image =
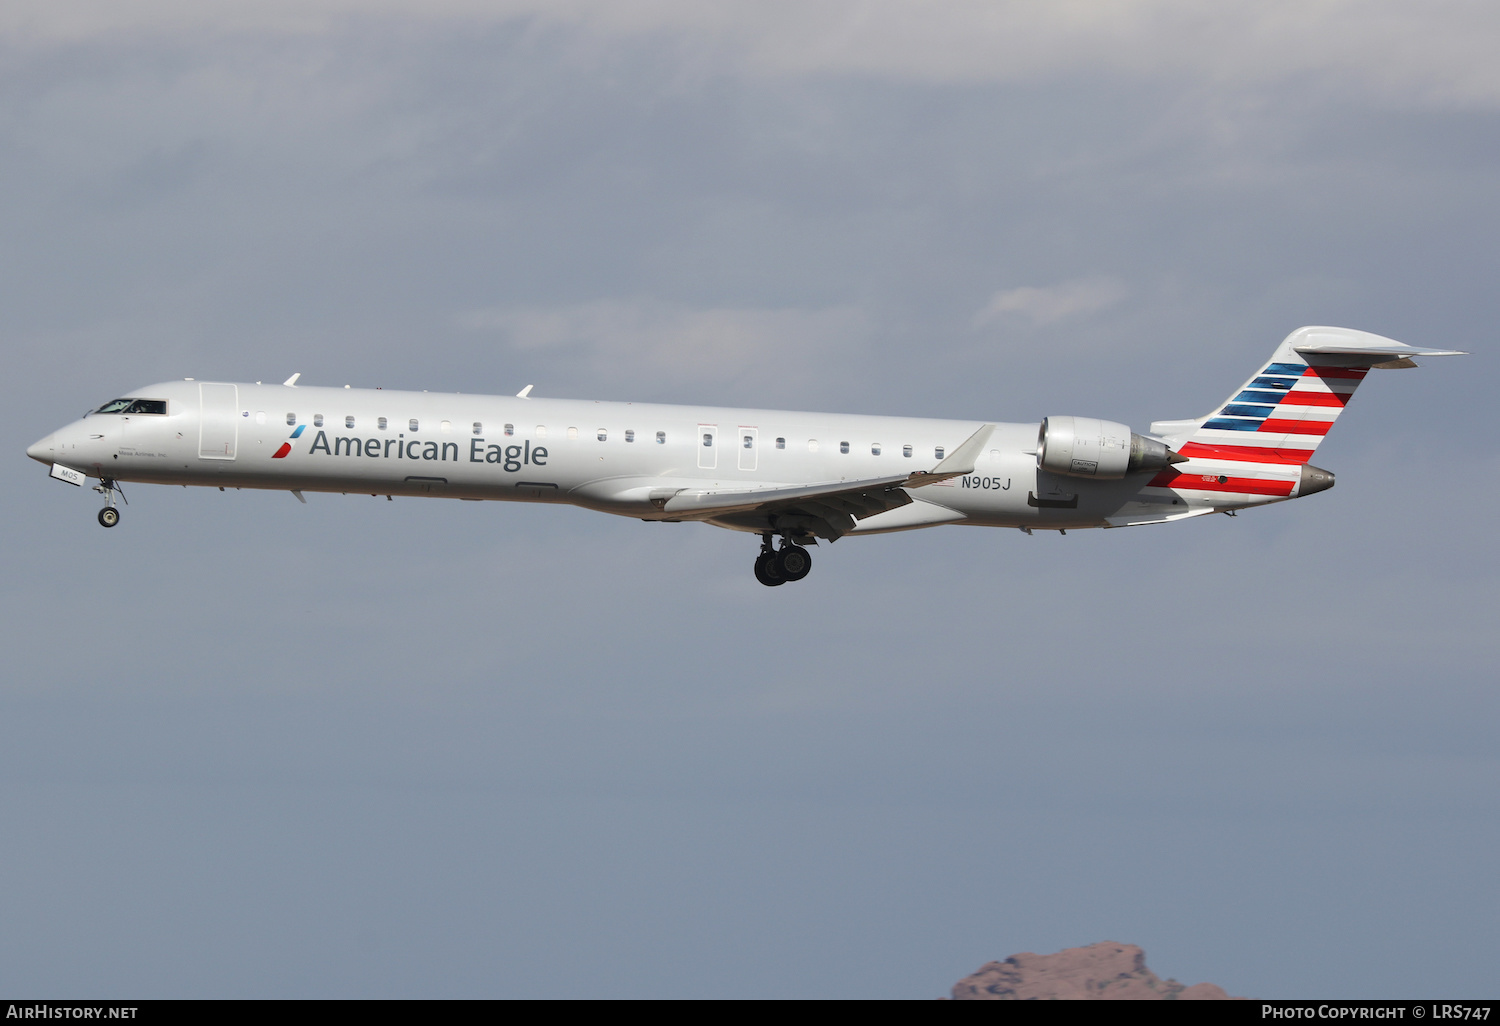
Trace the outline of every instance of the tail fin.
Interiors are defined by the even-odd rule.
[[[1333,327],[1302,327],[1286,337],[1268,362],[1248,381],[1208,417],[1188,421],[1156,422],[1150,431],[1185,456],[1269,464],[1306,465],[1369,370],[1414,368],[1413,356],[1463,355],[1457,351],[1417,348],[1362,331]]]

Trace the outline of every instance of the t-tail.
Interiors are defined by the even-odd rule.
[[[1204,505],[1220,507],[1246,505],[1309,494],[1332,487],[1334,475],[1309,463],[1369,370],[1415,368],[1413,357],[1463,355],[1459,351],[1413,347],[1384,337],[1347,328],[1316,326],[1298,328],[1282,342],[1268,362],[1211,414],[1195,420],[1155,422],[1150,430],[1190,462],[1161,471],[1150,486],[1188,493]]]

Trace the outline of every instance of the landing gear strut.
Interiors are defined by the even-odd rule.
[[[798,581],[807,576],[811,567],[811,554],[804,548],[783,537],[780,549],[773,549],[771,532],[765,532],[762,536],[762,549],[754,564],[754,572],[758,581],[764,585],[774,587],[790,581]]]
[[[120,513],[113,503],[113,494],[118,493],[122,502],[128,504],[123,491],[117,482],[110,478],[101,478],[99,484],[94,486],[94,490],[106,496],[107,505],[99,511],[97,518],[100,525],[106,528],[112,528],[120,521]]]

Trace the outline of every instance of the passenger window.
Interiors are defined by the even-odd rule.
[[[377,419],[377,425],[379,430],[386,430],[388,423],[387,418],[382,416]]]
[[[903,446],[903,457],[910,458],[913,454],[913,446],[909,444]]]
[[[945,449],[941,445],[934,448],[934,455],[936,459],[941,460],[944,458]]]
[[[599,428],[597,434],[597,439],[602,442],[607,440],[607,430],[604,428]]]
[[[295,426],[297,419],[295,413],[288,413],[286,416],[286,422],[288,426]]]
[[[840,452],[847,455],[850,451],[850,443],[847,441],[840,441]]]
[[[657,444],[664,444],[666,440],[666,434],[663,430],[656,432],[656,440]]]
[[[314,426],[321,428],[324,424],[324,418],[322,414],[316,414],[314,417]]]
[[[472,433],[475,435],[482,435],[482,422],[473,422],[472,429]]]
[[[505,436],[514,436],[514,425],[511,423],[506,423],[503,430]]]
[[[754,435],[743,435],[743,447],[746,449],[753,449]]]
[[[625,442],[633,444],[635,433],[632,428],[625,431],[624,438]]]
[[[266,415],[264,411],[257,411],[255,418],[257,424],[265,424],[266,420]]]
[[[808,451],[811,452],[816,453],[819,447],[817,439],[809,439],[807,445]]]
[[[568,440],[577,440],[579,433],[577,427],[568,427],[566,433]]]
[[[881,455],[881,445],[878,443],[872,443],[871,448],[871,454],[875,456]]]
[[[776,449],[784,450],[786,446],[786,439],[783,437],[776,437]]]
[[[540,438],[546,438],[546,429],[545,425],[537,425],[535,433],[535,437]]]
[[[355,425],[355,420],[354,416],[350,415],[345,418],[346,429],[352,429]]]
[[[416,419],[410,419],[408,431],[415,433],[419,431],[419,421]]]
[[[714,437],[712,433],[704,433],[702,436],[702,443],[704,447],[712,447]]]
[[[446,434],[451,433],[452,427],[451,422],[447,420],[440,421],[440,432]]]

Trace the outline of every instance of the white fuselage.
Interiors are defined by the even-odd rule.
[[[52,434],[27,450],[35,458],[106,480],[225,487],[565,503],[648,520],[700,519],[728,528],[761,532],[775,527],[756,514],[687,516],[663,508],[666,497],[688,490],[757,490],[874,479],[931,469],[973,435],[985,422],[342,388],[182,381],[153,385],[129,394],[166,402],[165,414],[94,413]],[[901,530],[947,523],[1053,529],[1107,525],[1124,510],[1160,518],[1274,501],[1273,496],[1190,496],[1149,486],[1149,472],[1110,481],[1080,480],[1037,470],[1037,424],[997,424],[973,462],[973,473],[909,490],[913,503],[857,520],[849,533]]]

